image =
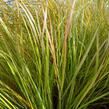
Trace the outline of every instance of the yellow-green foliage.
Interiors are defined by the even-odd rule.
[[[62,1],[52,0],[39,0],[34,2],[27,0],[13,0],[12,4],[7,3],[2,0],[0,0],[0,106],[4,109],[69,109],[90,109],[108,104],[109,102],[109,19],[108,13],[109,8],[109,4],[108,0],[66,0]]]

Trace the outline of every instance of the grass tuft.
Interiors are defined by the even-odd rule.
[[[41,109],[86,109],[99,108],[104,106],[108,108],[109,100],[109,36],[109,2],[106,0],[89,0],[66,0],[62,1],[52,0],[40,0],[32,2],[31,0],[12,0],[11,3],[0,0],[0,108],[3,109]]]

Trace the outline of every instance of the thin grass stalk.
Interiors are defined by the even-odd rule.
[[[64,61],[63,66],[62,77],[61,88],[61,92],[63,89],[64,81],[65,75],[66,63],[66,59],[67,45],[67,39],[70,27],[71,23],[72,16],[74,11],[74,7],[76,2],[76,0],[74,0],[73,4],[72,5],[71,11],[68,22],[66,26],[64,40]]]

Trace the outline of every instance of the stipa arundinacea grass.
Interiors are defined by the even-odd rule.
[[[83,0],[61,1],[61,2],[54,0],[43,1],[43,0],[33,2],[26,0],[16,0],[9,4],[1,0],[0,1],[0,108],[7,109],[47,109],[89,109],[103,107],[103,106],[108,107],[109,99],[109,38],[109,26],[108,17],[109,3],[107,0],[99,1],[89,0],[91,1]]]

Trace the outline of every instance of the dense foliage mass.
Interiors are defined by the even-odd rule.
[[[109,0],[67,0],[63,1],[49,0],[48,1],[44,0],[39,1],[39,0],[33,2],[26,0],[13,0],[13,2],[7,3],[2,0],[0,0],[0,108],[3,109],[95,109],[101,107],[109,107],[107,104],[109,104]]]

